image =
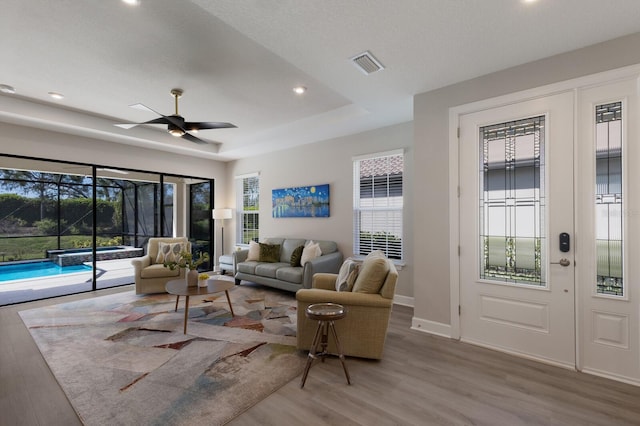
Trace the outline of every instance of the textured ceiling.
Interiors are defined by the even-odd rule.
[[[95,137],[109,141],[224,160],[258,154],[412,120],[413,95],[516,65],[640,31],[640,1],[546,0],[527,5],[521,0],[182,0],[144,0],[135,8],[116,0],[85,1],[75,0],[3,0],[0,15],[1,83],[15,87],[16,95],[0,94],[0,121]],[[127,106],[139,102],[166,115],[174,113],[170,90],[177,86],[186,92],[180,100],[180,113],[190,121],[229,121],[239,128],[201,131],[198,136],[213,143],[202,146],[171,137],[158,127],[146,126],[126,130],[115,127],[113,123],[147,121],[156,116]],[[376,74],[364,75],[348,59],[368,49],[387,67]],[[65,94],[65,100],[54,101],[46,95],[50,90]],[[299,84],[309,88],[303,96],[294,95],[292,88]]]

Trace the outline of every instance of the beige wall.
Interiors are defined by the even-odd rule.
[[[229,163],[226,205],[235,209],[235,193],[234,176],[256,172],[260,172],[260,238],[273,236],[298,237],[336,241],[345,258],[353,254],[352,236],[353,232],[353,171],[352,156],[387,151],[400,148],[405,149],[405,200],[404,231],[406,258],[406,266],[401,270],[396,294],[410,299],[413,295],[413,287],[411,280],[413,267],[412,246],[412,213],[413,151],[413,123],[405,123],[358,134],[241,160]],[[273,218],[271,214],[271,189],[329,183],[330,187],[330,218]],[[225,230],[225,243],[228,251],[235,242],[235,232]],[[235,219],[230,229],[235,229]]]
[[[449,108],[456,106],[609,70],[640,63],[640,33],[628,36],[505,70],[419,95],[414,97],[414,160],[416,164],[414,176],[414,216],[421,219],[415,221],[413,250],[416,261],[413,270],[414,297],[415,301],[414,319],[429,321],[442,324],[450,324],[449,243],[449,188],[446,182],[449,175]]]

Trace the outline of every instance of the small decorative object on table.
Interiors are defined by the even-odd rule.
[[[197,267],[210,259],[208,253],[199,252],[198,256],[195,260],[190,252],[182,251],[178,260],[165,262],[162,264],[172,270],[176,268],[187,269],[186,278],[187,285],[191,287],[198,285],[198,274]]]
[[[205,273],[200,273],[198,276],[198,286],[201,287],[207,287],[207,281],[209,278],[209,274]]]

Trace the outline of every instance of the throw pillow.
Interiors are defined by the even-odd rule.
[[[345,291],[350,292],[352,292],[355,282],[357,279],[359,272],[359,270],[361,265],[359,263],[357,266],[349,275],[346,282],[347,286]]]
[[[167,262],[177,262],[181,258],[180,254],[184,249],[182,243],[173,243],[159,242],[158,247],[158,253],[155,260],[155,263],[160,264]]]
[[[386,257],[385,253],[381,250],[374,250],[370,252],[365,258],[369,258],[376,257],[386,258]]]
[[[318,243],[315,243],[311,240],[304,248],[302,253],[301,260],[301,266],[303,266],[309,261],[322,255],[322,253]]]
[[[358,272],[359,267],[359,263],[354,261],[350,259],[346,259],[343,263],[339,271],[336,281],[336,291],[351,291],[348,281],[351,276],[353,278],[352,285]]]
[[[302,254],[304,249],[304,245],[300,245],[302,246],[299,246],[295,249],[294,250],[291,256],[290,262],[290,266],[295,267],[301,266],[301,262]]]
[[[263,243],[259,243],[259,261],[264,262],[275,263],[280,261],[280,245],[275,245]]]
[[[379,292],[386,278],[389,269],[386,258],[377,256],[374,256],[365,258],[353,287],[353,292],[370,293],[374,294]]]
[[[248,255],[246,260],[249,261],[259,261],[260,255],[260,245],[254,241],[250,241]]]

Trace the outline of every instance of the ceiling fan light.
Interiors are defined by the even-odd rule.
[[[184,135],[184,131],[178,128],[171,128],[168,130],[171,135],[176,137],[180,137]]]

